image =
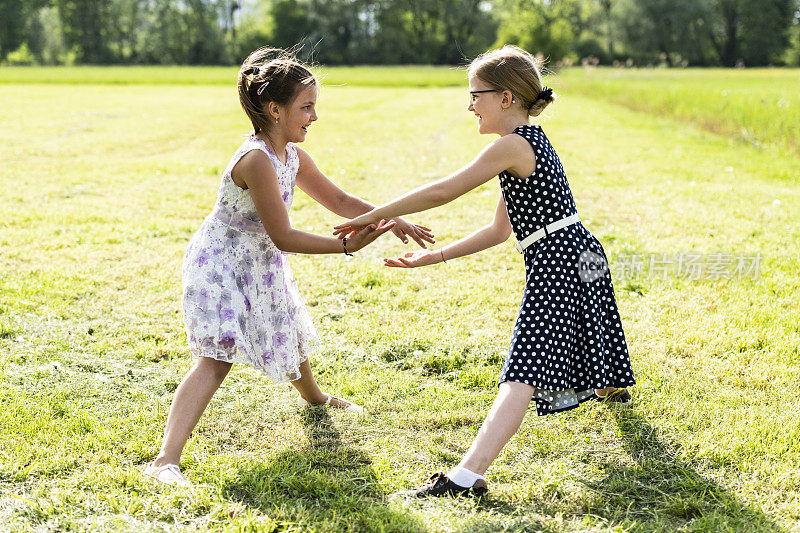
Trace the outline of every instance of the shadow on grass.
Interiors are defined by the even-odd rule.
[[[487,497],[478,504],[479,508],[503,519],[481,517],[469,523],[463,531],[489,531],[502,524],[506,529],[511,522],[513,530],[550,532],[563,531],[562,527],[550,525],[547,517],[580,521],[588,516],[594,528],[621,528],[627,531],[701,531],[712,532],[725,531],[769,533],[786,531],[770,517],[758,509],[739,500],[735,494],[699,473],[690,465],[680,459],[678,446],[660,440],[654,427],[632,409],[619,406],[609,406],[621,432],[623,447],[630,459],[623,464],[608,464],[604,466],[605,475],[602,480],[581,480],[588,490],[584,501],[565,500],[562,507],[555,498],[546,503],[533,501],[528,505]]]
[[[327,531],[389,531],[405,532],[426,530],[423,523],[405,514],[395,512],[386,505],[381,487],[365,453],[347,445],[325,409],[306,408],[302,411],[301,418],[309,444],[303,449],[286,451],[268,465],[258,463],[242,467],[234,480],[223,487],[223,494],[229,499],[239,501],[250,507],[257,508],[280,524],[299,526],[302,530]]]
[[[738,499],[737,495],[712,480],[705,477],[679,457],[679,446],[659,439],[656,428],[630,408],[612,405],[611,410],[621,432],[624,448],[634,464],[609,464],[605,469],[606,477],[598,483],[585,483],[599,495],[589,511],[613,523],[637,524],[643,530],[673,530],[679,527],[694,531],[781,532],[782,528],[760,510]]]

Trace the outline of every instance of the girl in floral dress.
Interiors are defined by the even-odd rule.
[[[304,401],[363,413],[363,407],[323,393],[314,380],[308,358],[318,343],[318,335],[300,295],[285,254],[290,253],[341,253],[350,255],[391,229],[404,243],[410,237],[423,247],[434,239],[429,229],[398,219],[372,225],[344,240],[316,235],[293,228],[288,214],[296,185],[330,211],[348,218],[370,211],[374,206],[341,190],[321,173],[309,155],[295,144],[304,141],[309,127],[317,118],[315,111],[318,83],[310,71],[288,53],[272,49],[258,49],[247,58],[239,71],[238,88],[240,102],[255,130],[236,151],[222,176],[215,207],[189,242],[182,268],[184,318],[190,351],[196,362],[176,390],[166,425],[161,449],[156,459],[145,467],[145,473],[165,483],[189,485],[179,468],[180,455],[189,436],[209,402],[234,363],[248,363],[276,382],[291,381]]]

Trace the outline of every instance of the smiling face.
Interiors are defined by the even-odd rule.
[[[499,121],[502,110],[501,104],[502,98],[502,93],[495,90],[476,76],[469,77],[469,88],[470,94],[468,110],[473,112],[478,118],[479,133],[484,134],[497,133],[499,130]]]
[[[315,107],[317,98],[318,90],[317,85],[315,84],[301,90],[291,102],[285,106],[278,106],[278,129],[287,142],[299,143],[304,141],[309,127],[317,118]]]

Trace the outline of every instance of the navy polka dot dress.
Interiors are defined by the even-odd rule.
[[[601,243],[579,222],[541,238],[525,249],[526,286],[507,357],[499,381],[527,383],[535,388],[534,398],[539,416],[577,407],[580,402],[593,398],[595,388],[632,386],[635,382],[608,268],[587,278],[578,263],[588,255],[607,261]],[[515,237],[520,240],[546,225],[577,213],[575,203],[559,158],[539,125],[524,125],[513,130],[531,144],[536,156],[536,169],[530,177],[519,179],[504,171],[499,176],[505,203]]]

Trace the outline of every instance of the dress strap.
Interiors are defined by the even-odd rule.
[[[295,173],[299,170],[299,157],[297,152],[297,148],[295,144],[290,142],[291,143],[287,143],[287,159],[286,166],[290,169]]]
[[[294,143],[289,142],[286,146],[286,163],[281,162],[277,156],[265,142],[253,136],[248,139],[253,142],[260,149],[266,153],[273,162],[277,169],[284,168],[289,169],[295,174],[299,167],[299,158],[297,153],[297,149]]]
[[[226,174],[230,174],[238,162],[248,153],[254,150],[260,150],[264,152],[269,156],[274,157],[274,155],[268,149],[264,143],[258,139],[250,136],[235,152],[226,170]]]

